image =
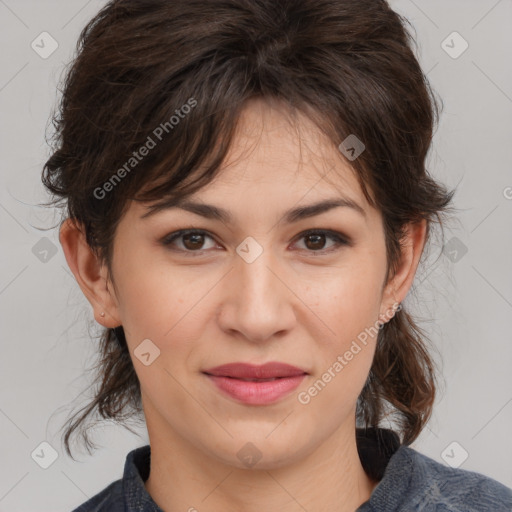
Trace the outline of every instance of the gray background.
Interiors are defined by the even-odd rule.
[[[511,384],[512,232],[512,69],[510,64],[512,0],[391,0],[391,6],[410,20],[417,31],[418,57],[445,106],[428,163],[433,174],[450,187],[460,184],[454,203],[459,209],[458,220],[447,226],[444,239],[437,237],[425,262],[432,265],[420,270],[406,303],[415,310],[442,357],[441,369],[444,376],[433,418],[413,447],[438,461],[481,472],[512,487],[512,388]],[[83,25],[106,3],[102,1],[0,0],[0,41],[3,49],[0,76],[1,132],[0,215],[2,259],[0,270],[0,293],[2,352],[0,359],[0,512],[69,511],[121,476],[127,451],[148,442],[145,428],[138,437],[110,423],[97,428],[96,440],[102,447],[90,458],[85,452],[75,463],[65,455],[58,430],[71,410],[85,403],[86,396],[75,397],[89,385],[85,369],[95,361],[90,335],[98,332],[89,306],[68,268],[55,229],[45,230],[59,222],[58,212],[36,206],[47,199],[40,181],[41,168],[49,153],[43,137],[51,109],[58,97],[57,84]],[[30,45],[45,30],[59,43],[56,51],[44,60]],[[442,42],[456,30],[470,45],[462,55],[454,58],[443,49]],[[45,440],[59,453],[57,459],[45,470],[35,462],[34,449],[42,461],[51,452],[38,446]],[[453,54],[462,48],[460,38],[446,40]]]

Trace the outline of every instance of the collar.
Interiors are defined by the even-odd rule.
[[[387,429],[370,427],[365,429],[361,428],[356,428],[356,440],[358,452],[363,468],[368,475],[379,483],[372,495],[371,500],[377,494],[386,493],[385,481],[381,482],[391,457],[400,449],[400,439],[394,431]],[[151,453],[149,444],[133,450],[127,455],[122,482],[126,511],[131,512],[142,510],[146,512],[164,512],[153,500],[147,491],[144,484],[149,476]]]

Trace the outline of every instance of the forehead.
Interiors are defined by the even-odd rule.
[[[193,195],[212,204],[219,195],[230,195],[233,202],[246,200],[257,195],[268,204],[273,199],[277,206],[289,201],[296,202],[302,199],[306,201],[325,197],[331,197],[337,193],[362,203],[367,203],[354,170],[340,152],[337,146],[301,111],[292,111],[290,107],[282,102],[253,99],[246,104],[240,115],[230,147],[219,172],[213,180]]]
[[[218,173],[213,180],[185,199],[190,201],[219,206],[223,209],[264,215],[265,211],[279,212],[291,210],[293,206],[308,205],[327,199],[340,198],[359,206],[365,211],[370,207],[361,189],[354,170],[335,145],[306,115],[299,111],[293,113],[286,104],[255,99],[247,103],[239,118],[229,151]],[[144,217],[152,203],[140,205],[139,212]]]
[[[217,181],[217,185],[242,182],[286,184],[295,183],[301,187],[311,186],[316,183],[326,191],[331,191],[332,187],[341,186],[346,190],[351,189],[357,194],[360,187],[353,170],[343,157],[335,144],[301,111],[293,111],[285,102],[269,101],[261,99],[253,99],[247,103],[241,113],[229,152],[223,164],[222,173]]]

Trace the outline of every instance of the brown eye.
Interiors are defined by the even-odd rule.
[[[178,251],[192,253],[208,249],[208,247],[204,247],[206,239],[214,239],[204,231],[200,230],[182,230],[170,234],[162,239],[162,244],[170,247]],[[182,242],[180,244],[176,242]]]
[[[307,239],[306,245],[308,249],[315,250],[322,250],[324,247],[326,240],[326,238],[324,234],[310,234],[305,237],[306,241]]]
[[[305,240],[304,244],[308,252],[329,252],[336,249],[341,246],[346,245],[351,245],[349,240],[340,235],[339,233],[327,230],[312,230],[303,233],[299,236],[299,240]],[[330,238],[333,242],[329,248],[325,248],[326,242]]]
[[[201,248],[204,243],[204,234],[191,233],[189,234],[182,235],[183,244],[186,249],[191,250],[197,250]]]

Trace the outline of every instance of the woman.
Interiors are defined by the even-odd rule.
[[[145,418],[150,444],[127,454],[124,476],[79,507],[75,511],[312,511],[512,510],[512,490],[484,475],[442,465],[409,447],[430,419],[436,388],[435,369],[426,347],[428,339],[402,304],[410,289],[433,226],[449,210],[453,194],[431,177],[424,165],[438,113],[436,102],[411,48],[406,22],[382,0],[254,0],[202,1],[113,0],[85,28],[65,82],[57,123],[57,144],[43,171],[44,184],[68,209],[59,233],[68,264],[104,330],[95,400],[69,424],[64,440],[69,455],[69,438],[94,413],[121,422],[133,415]],[[385,419],[393,419],[393,428],[382,428]]]

